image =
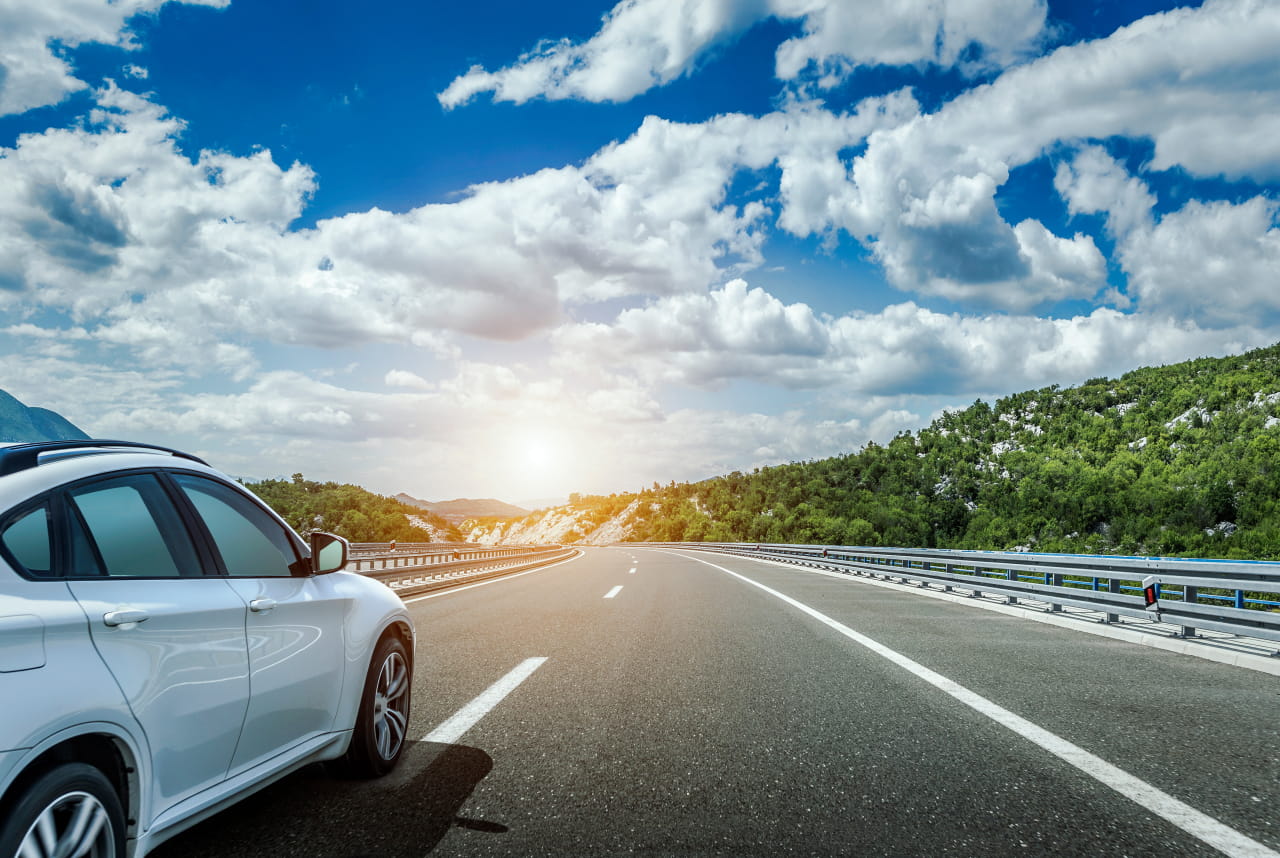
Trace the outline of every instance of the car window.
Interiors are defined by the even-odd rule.
[[[48,507],[43,504],[34,509],[20,514],[6,525],[0,535],[0,540],[10,557],[28,573],[37,576],[50,576],[52,567],[51,536],[52,532]]]
[[[92,483],[72,490],[69,494],[95,548],[101,571],[110,576],[133,577],[164,577],[197,576],[202,574],[197,555],[186,528],[156,477],[149,474],[135,474]],[[89,571],[82,566],[76,573],[83,574]]]
[[[285,530],[254,501],[232,488],[211,480],[188,474],[174,474],[174,479],[183,489],[208,528],[228,574],[241,577],[290,576],[301,560]]]
[[[67,576],[75,578],[99,576],[104,574],[98,555],[86,532],[83,524],[78,515],[68,515],[67,520],[69,528],[70,561]]]

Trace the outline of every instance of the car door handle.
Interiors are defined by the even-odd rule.
[[[119,609],[103,614],[103,620],[104,624],[110,627],[114,627],[131,623],[139,623],[148,619],[149,615],[145,610],[135,609]]]
[[[274,599],[265,598],[255,599],[250,601],[249,606],[250,610],[254,612],[264,612],[272,610],[277,604]]]

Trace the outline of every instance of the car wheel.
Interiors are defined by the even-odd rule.
[[[411,703],[411,676],[405,646],[399,638],[393,635],[381,641],[374,654],[365,684],[351,743],[346,753],[339,761],[339,770],[344,774],[360,777],[377,777],[387,774],[396,766],[404,750]]]
[[[81,763],[67,763],[50,770],[32,782],[9,809],[0,825],[0,858],[115,858],[124,856],[124,817],[119,798],[111,784],[97,768]]]

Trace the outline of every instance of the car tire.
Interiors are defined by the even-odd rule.
[[[65,763],[51,769],[31,782],[12,804],[6,808],[0,823],[0,858],[14,858],[21,855],[64,855],[68,858],[124,858],[125,820],[119,797],[110,782],[97,768],[83,763]]]
[[[345,776],[368,778],[384,776],[396,766],[405,748],[410,711],[412,679],[409,660],[403,643],[396,635],[389,635],[381,641],[375,651],[364,686],[351,742],[347,752],[336,762],[338,771]]]

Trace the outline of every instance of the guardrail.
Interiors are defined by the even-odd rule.
[[[477,547],[473,545],[435,544],[422,544],[423,550],[412,551],[398,546],[395,551],[384,549],[371,552],[367,549],[361,552],[356,549],[369,544],[353,544],[347,570],[366,574],[391,569],[442,566],[464,562],[514,556],[548,549],[550,546]]]
[[[431,544],[420,544],[435,550],[411,553],[400,550],[362,557],[350,556],[345,570],[381,580],[403,597],[515,573],[557,561],[577,554],[576,549],[555,545],[505,547],[501,548]]]
[[[378,543],[353,543],[349,544],[351,557],[367,557],[393,553],[400,554],[424,554],[448,552],[455,550],[474,550],[477,546],[473,543],[423,542],[407,543],[382,542]]]
[[[1121,616],[1145,618],[1176,625],[1182,637],[1195,637],[1197,628],[1280,641],[1280,564],[1263,562],[943,550],[736,543],[634,543],[640,545],[703,550],[791,562],[800,565],[954,591],[963,590],[975,598],[992,593],[1015,605],[1020,598],[1045,603],[1054,613],[1068,606],[1100,611],[1104,623],[1117,622]],[[1148,608],[1145,587],[1153,584],[1154,604]]]

